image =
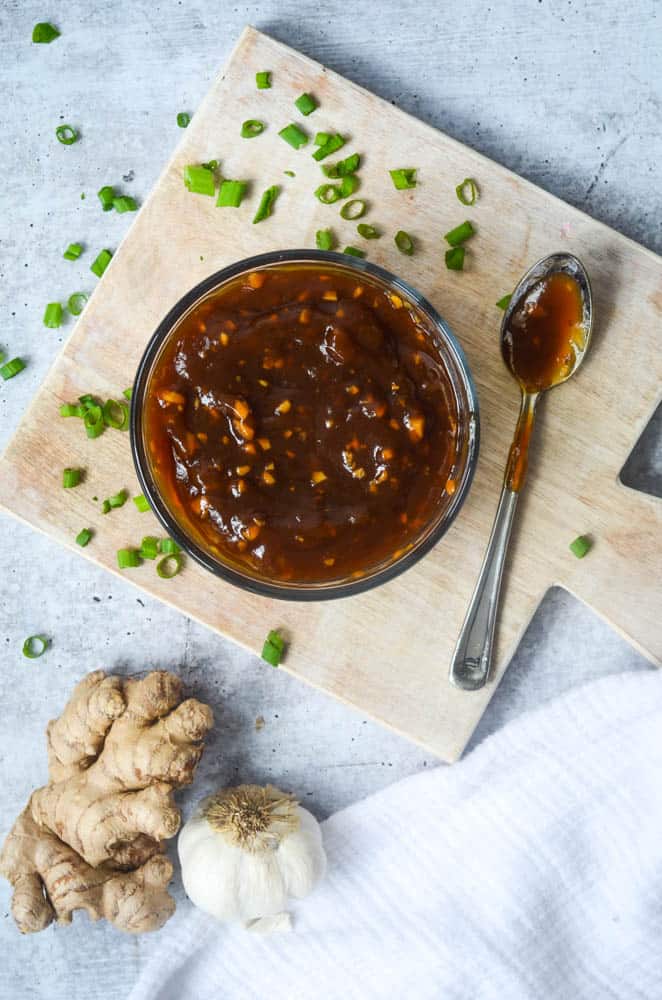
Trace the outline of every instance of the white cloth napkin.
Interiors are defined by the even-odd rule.
[[[293,905],[294,932],[258,938],[238,927],[221,926],[189,905],[182,906],[160,935],[162,943],[131,994],[131,1000],[341,1000],[380,998],[391,1000],[605,1000],[660,1000],[662,989],[662,673],[644,672],[609,677],[576,690],[503,728],[454,767],[441,767],[405,780],[334,815],[322,825],[330,864],[326,880],[305,900]]]

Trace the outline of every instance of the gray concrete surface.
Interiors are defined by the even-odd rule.
[[[176,111],[194,110],[246,22],[273,34],[658,251],[662,251],[662,188],[659,183],[662,142],[661,4],[655,0],[501,0],[497,3],[394,0],[312,3],[307,0],[263,0],[259,3],[62,0],[56,4],[4,0],[0,6],[3,181],[0,220],[0,349],[29,358],[29,370],[0,387],[0,447],[4,447],[68,331],[48,331],[40,324],[45,301],[90,285],[87,268],[62,261],[62,247],[79,238],[91,247],[116,246],[131,219],[101,212],[94,193],[103,184],[129,176],[124,189],[144,198],[177,140]],[[218,782],[270,780],[296,790],[320,818],[405,775],[436,764],[421,750],[262,663],[8,518],[0,518],[0,738],[1,838],[45,772],[44,725],[60,708],[71,685],[85,670],[101,666],[125,672],[155,666],[176,668],[195,692],[212,703],[218,723],[193,793],[196,798]],[[0,884],[0,999],[98,1000],[125,996],[159,937],[127,938],[78,914],[73,926],[22,940],[9,917],[9,890]],[[613,671],[648,668],[646,663],[591,612],[560,590],[546,596],[473,742],[573,684]],[[633,487],[662,494],[661,413],[657,413],[623,473]],[[23,637],[39,631],[53,636],[53,648],[32,663],[20,655]],[[50,17],[63,33],[51,47],[30,45],[32,25]],[[56,144],[52,129],[63,120],[80,126],[84,140],[69,149]],[[259,714],[267,724],[256,732]]]

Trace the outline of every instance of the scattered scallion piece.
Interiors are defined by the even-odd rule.
[[[0,375],[5,381],[10,379],[25,369],[26,366],[22,359],[17,357],[11,360],[0,367]]]
[[[181,554],[176,553],[166,555],[160,559],[156,566],[157,575],[162,579],[170,579],[177,575],[181,570],[183,565],[183,558]]]
[[[74,488],[80,484],[81,478],[81,470],[76,468],[65,468],[63,471],[63,488],[67,489]]]
[[[270,71],[260,71],[256,73],[256,81],[257,89],[271,89],[271,75]]]
[[[30,659],[35,659],[40,657],[50,645],[50,639],[46,636],[42,634],[29,636],[25,640],[22,649],[23,655]]]
[[[191,116],[186,112],[179,112],[176,117],[177,125],[181,128],[187,128],[191,120]]]
[[[206,166],[198,165],[187,165],[184,171],[184,182],[187,189],[193,193],[214,196],[215,192],[215,180],[213,171]]]
[[[43,318],[43,325],[49,328],[59,328],[62,323],[62,305],[58,302],[48,303],[46,307]]]
[[[346,139],[339,134],[331,134],[323,144],[319,145],[319,147],[312,155],[315,160],[319,161],[332,154],[345,145]]]
[[[85,408],[83,416],[84,426],[88,437],[92,439],[99,437],[105,429],[105,425],[102,407],[95,404]]]
[[[314,144],[318,146],[322,146],[326,144],[331,138],[331,134],[326,132],[317,132],[314,139]]]
[[[239,207],[244,196],[247,186],[247,182],[232,180],[223,180],[221,183],[216,204],[219,207]]]
[[[341,208],[340,213],[341,217],[346,220],[355,220],[361,218],[365,213],[367,209],[367,203],[362,199],[355,199],[348,202]]]
[[[455,246],[446,251],[445,256],[446,269],[459,271],[463,270],[465,255],[465,250],[464,246]]]
[[[360,163],[360,155],[357,152],[334,164],[322,165],[322,169],[325,175],[330,178],[340,178],[354,173],[359,169]]]
[[[131,400],[132,398],[133,389],[134,388],[130,387],[123,390],[123,395],[127,400]]]
[[[219,165],[219,161],[217,159],[213,159],[209,161],[201,164],[204,168],[212,171],[212,172],[216,171]]]
[[[60,416],[65,417],[75,417],[82,418],[84,415],[84,407],[72,404],[62,404],[59,409]]]
[[[175,555],[181,552],[181,547],[173,539],[165,538],[160,541],[160,552],[165,555]]]
[[[102,504],[102,513],[104,514],[108,513],[111,509],[116,509],[122,507],[126,502],[128,498],[128,494],[126,490],[120,490],[118,493],[104,500]]]
[[[129,423],[129,408],[125,402],[112,399],[108,399],[103,406],[103,417],[105,425],[117,430],[127,430]]]
[[[256,213],[253,219],[253,224],[259,223],[271,215],[274,203],[280,191],[279,186],[271,186],[263,193]]]
[[[91,406],[98,405],[97,400],[93,395],[89,394],[84,394],[79,397],[79,402],[85,411]]]
[[[67,305],[70,313],[75,316],[80,315],[89,297],[84,293],[78,292],[73,294],[69,297]]]
[[[308,93],[304,93],[294,101],[295,105],[302,115],[306,116],[313,112],[318,106],[316,100]]]
[[[50,44],[55,38],[59,37],[60,33],[53,25],[48,22],[42,22],[35,24],[32,34],[32,43]]]
[[[323,229],[316,232],[316,245],[318,249],[325,251],[329,251],[333,250],[335,240],[332,231],[329,229]]]
[[[401,190],[410,189],[416,187],[417,183],[416,176],[417,168],[398,168],[389,171],[391,178],[396,189]]]
[[[414,244],[411,236],[406,231],[400,230],[395,234],[394,241],[399,251],[407,255],[412,255],[414,251]]]
[[[459,246],[475,234],[475,230],[471,222],[467,220],[445,234],[445,240],[453,247]]]
[[[505,295],[500,299],[496,303],[496,307],[500,309],[505,311],[509,304],[512,297],[512,293],[510,293]]]
[[[295,177],[296,175],[294,171],[288,170],[286,170],[285,169],[284,174],[290,177]]]
[[[55,133],[58,140],[61,144],[70,145],[76,142],[79,138],[79,134],[75,128],[67,124],[63,124],[56,128]]]
[[[318,200],[324,204],[333,204],[341,198],[339,185],[329,184],[319,186],[314,193]]]
[[[308,137],[304,131],[295,124],[291,123],[279,131],[278,135],[296,150],[308,143]]]
[[[103,274],[108,266],[113,256],[111,251],[107,249],[103,249],[99,253],[90,267],[90,269],[99,279]]]
[[[261,656],[267,662],[274,667],[278,667],[282,658],[285,646],[284,640],[278,630],[270,630],[264,643]]]
[[[92,537],[92,530],[85,528],[80,531],[75,540],[76,544],[82,547],[84,547],[88,544]]]
[[[475,180],[472,178],[465,178],[460,184],[456,186],[456,194],[460,202],[466,206],[473,206],[478,198],[479,190]]]
[[[364,223],[359,223],[357,227],[357,231],[359,235],[366,239],[375,239],[380,237],[381,233],[374,226]]]
[[[136,200],[131,196],[122,195],[114,198],[113,201],[113,208],[120,214],[127,212],[137,211],[138,206]]]
[[[250,120],[250,119],[243,122],[240,133],[242,138],[251,138],[260,135],[265,129],[265,123],[259,120]]]
[[[63,253],[63,258],[69,260],[77,260],[81,255],[83,251],[83,246],[79,243],[71,243]]]
[[[142,558],[154,560],[159,553],[159,543],[157,538],[153,536],[145,536],[142,541],[139,552]]]
[[[146,512],[150,510],[150,506],[148,501],[145,496],[142,494],[137,496],[133,497],[133,502],[139,512]]]
[[[127,548],[117,550],[117,560],[119,569],[134,568],[139,566],[141,562],[139,553],[136,549]]]
[[[357,190],[360,185],[359,178],[352,174],[343,176],[340,185],[340,194],[341,198],[346,198],[353,194]]]
[[[365,251],[362,250],[351,245],[349,245],[344,248],[343,253],[349,255],[357,257],[364,258],[366,255]]]
[[[590,550],[592,546],[591,540],[586,536],[579,536],[572,541],[569,546],[571,551],[578,559],[582,559]]]
[[[99,199],[101,203],[103,211],[106,212],[112,210],[115,193],[112,186],[103,186],[97,193]]]

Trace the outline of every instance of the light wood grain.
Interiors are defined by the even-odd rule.
[[[84,525],[97,530],[93,542],[81,554],[115,572],[115,550],[159,530],[151,514],[138,514],[131,504],[104,517],[91,496],[106,497],[122,486],[137,493],[127,437],[114,431],[88,442],[78,421],[57,418],[58,405],[86,391],[112,397],[128,384],[148,338],[168,308],[197,281],[235,259],[271,249],[314,245],[315,229],[332,224],[344,243],[359,241],[352,226],[312,196],[321,172],[306,148],[295,153],[277,135],[278,128],[299,117],[291,103],[304,89],[316,94],[321,106],[305,123],[308,131],[351,128],[351,149],[365,153],[361,190],[375,207],[367,218],[383,227],[386,236],[367,245],[371,259],[404,276],[431,300],[460,338],[477,382],[481,407],[481,455],[474,485],[458,520],[436,549],[405,575],[375,591],[342,601],[299,606],[245,595],[189,562],[185,574],[162,582],[150,563],[128,573],[135,584],[257,652],[268,627],[282,626],[292,638],[285,668],[453,761],[461,754],[541,596],[552,584],[561,584],[593,607],[655,663],[662,659],[661,601],[662,503],[619,485],[618,472],[661,396],[662,264],[656,256],[461,145],[260,33],[248,29],[212,88],[123,243],[0,463],[0,503],[14,514],[69,546]],[[497,346],[499,314],[494,305],[534,260],[557,249],[568,249],[583,258],[594,285],[597,326],[590,354],[578,377],[549,396],[541,408],[529,483],[518,516],[505,586],[494,681],[478,694],[455,691],[447,683],[448,663],[487,542],[518,404],[518,390],[501,363]],[[251,179],[253,195],[238,211],[216,209],[211,199],[189,195],[181,180],[183,165],[220,157],[224,176]],[[478,227],[463,274],[447,272],[443,263],[443,233],[468,215]],[[283,186],[274,217],[259,226],[249,225],[261,190],[274,182]],[[395,166],[418,166],[420,185],[412,192],[395,192],[386,171]],[[482,195],[474,209],[463,209],[452,191],[465,175],[479,179]],[[90,470],[85,484],[72,492],[61,489],[61,469],[76,464]],[[568,553],[568,542],[581,531],[597,539],[590,556],[579,562]],[[417,237],[418,254],[404,260],[390,238],[401,227]],[[262,118],[270,124],[263,136],[248,142],[237,137],[242,120]],[[256,92],[254,73],[270,68],[275,84],[270,91]]]

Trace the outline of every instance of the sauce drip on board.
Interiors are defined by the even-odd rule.
[[[456,397],[431,323],[405,299],[362,276],[338,267],[296,264],[267,268],[232,280],[189,312],[166,344],[151,373],[145,399],[145,431],[155,483],[177,521],[202,549],[251,575],[279,582],[305,583],[356,578],[404,553],[450,502],[462,462]]]
[[[517,493],[522,488],[526,474],[529,446],[538,394],[562,381],[570,375],[576,365],[577,355],[585,349],[586,337],[581,289],[577,281],[567,273],[557,272],[536,283],[513,311],[502,339],[502,351],[505,362],[523,390],[524,398],[513,442],[509,455],[505,478],[506,486]]]

